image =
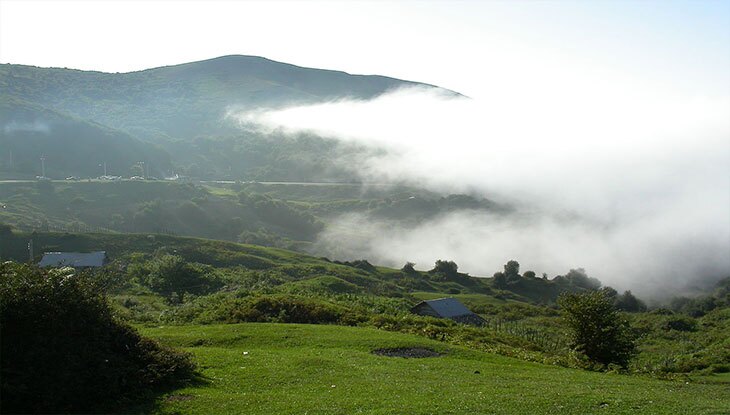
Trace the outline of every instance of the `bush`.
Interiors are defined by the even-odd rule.
[[[436,260],[434,268],[430,272],[436,273],[440,273],[449,276],[453,276],[457,274],[458,270],[458,265],[454,261],[440,260]]]
[[[618,313],[609,299],[600,290],[579,294],[562,294],[557,302],[563,310],[565,322],[571,330],[570,335],[571,347],[583,354],[593,362],[605,365],[614,364],[626,367],[630,359],[635,353],[635,337],[628,324]]]
[[[626,291],[621,295],[615,296],[614,301],[615,306],[620,310],[630,312],[643,312],[647,310],[645,303],[641,300],[637,298],[630,291]]]
[[[186,262],[181,256],[164,254],[142,264],[132,264],[127,271],[134,280],[158,293],[171,297],[173,293],[205,294],[214,291],[222,286],[222,282],[213,276],[209,268],[204,265]]]
[[[147,395],[152,390],[169,386],[191,378],[194,367],[189,355],[175,351],[139,335],[134,329],[115,320],[103,293],[94,280],[69,268],[50,270],[7,262],[0,265],[0,326],[2,330],[0,362],[2,399],[0,409],[1,413],[72,413],[109,411],[116,406]]]
[[[680,316],[672,316],[666,321],[662,327],[665,330],[672,330],[689,332],[693,332],[697,330],[697,324],[696,320],[690,317],[686,316],[678,315]]]
[[[223,319],[228,322],[269,322],[292,323],[321,324],[336,323],[353,324],[353,321],[366,320],[365,315],[361,318],[355,317],[353,312],[348,312],[343,308],[324,301],[285,295],[277,296],[262,296],[240,299],[224,305],[221,311]]]

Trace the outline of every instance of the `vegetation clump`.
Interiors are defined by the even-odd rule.
[[[610,299],[601,291],[591,291],[586,293],[572,294],[565,294],[560,297],[558,302],[564,313],[564,320],[570,330],[570,344],[573,349],[583,354],[592,362],[604,365],[615,364],[625,368],[636,351],[635,337],[629,326],[628,322],[620,316]]]
[[[190,379],[194,372],[194,365],[189,355],[174,350],[139,335],[136,330],[114,318],[112,311],[100,287],[90,275],[79,273],[70,268],[47,270],[5,261],[0,266],[0,321],[1,339],[0,369],[1,413],[76,413],[109,411],[120,405],[145,397],[155,390],[171,386]]]

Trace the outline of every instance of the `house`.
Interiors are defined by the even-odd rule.
[[[104,266],[108,263],[108,258],[105,251],[98,251],[94,252],[83,253],[79,252],[45,252],[42,258],[38,265],[41,267],[62,267],[85,268],[92,268]]]
[[[468,308],[455,298],[442,298],[438,299],[422,301],[411,309],[411,312],[415,314],[440,318],[448,318],[460,323],[480,326],[484,324],[485,320],[468,309]]]

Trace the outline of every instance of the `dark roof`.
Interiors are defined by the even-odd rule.
[[[84,253],[76,252],[46,252],[38,265],[41,267],[49,266],[60,267],[66,266],[75,267],[100,267],[104,265],[106,261],[106,251],[97,251],[95,252]]]
[[[442,317],[447,318],[473,314],[468,308],[455,298],[440,298],[442,299],[429,300],[422,302],[427,304],[438,314]]]

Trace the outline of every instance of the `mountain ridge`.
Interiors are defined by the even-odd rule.
[[[163,167],[156,175],[178,172],[189,176],[213,178],[244,178],[302,180],[331,179],[319,173],[333,170],[328,160],[339,160],[340,146],[315,138],[305,141],[268,140],[261,132],[243,130],[225,114],[234,107],[242,110],[313,104],[342,99],[370,99],[396,89],[406,87],[437,88],[447,94],[462,95],[436,86],[378,75],[354,75],[341,71],[302,67],[257,56],[227,55],[210,59],[123,73],[116,73],[12,64],[0,64],[0,100],[11,107],[16,103],[50,111],[126,134],[144,143],[163,148],[170,156],[171,163],[156,161],[155,165]],[[26,147],[26,139],[0,126],[0,146],[24,158],[24,174],[38,174],[29,167],[37,164],[40,149]],[[80,153],[79,141],[72,141],[73,131],[64,137],[49,136],[47,142],[54,142],[72,153]],[[124,165],[131,160],[150,161],[146,153],[155,153],[153,148],[140,149],[123,160]],[[16,172],[18,164],[10,163],[11,154],[0,154],[0,171]],[[87,175],[87,171],[75,171],[71,162],[56,175]],[[86,149],[98,147],[101,154],[103,134],[99,134],[99,143],[86,141]],[[334,180],[353,180],[352,175],[342,176],[338,172]],[[120,174],[134,166],[122,165]],[[42,111],[38,111],[38,121],[43,122]],[[92,158],[102,159],[101,155],[93,154]]]

